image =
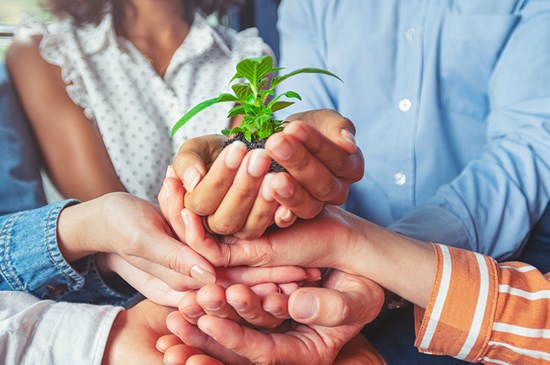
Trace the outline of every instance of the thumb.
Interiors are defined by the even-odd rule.
[[[331,327],[356,323],[365,324],[370,322],[377,317],[381,309],[384,298],[382,288],[375,283],[365,278],[358,278],[352,285],[346,284],[348,290],[344,291],[324,287],[320,288],[307,287],[298,290],[291,295],[288,303],[290,316],[295,320],[301,323]],[[346,274],[346,276],[357,278],[351,275]]]

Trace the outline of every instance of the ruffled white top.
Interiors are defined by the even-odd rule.
[[[26,36],[39,34],[43,36],[40,46],[41,55],[46,61],[61,68],[67,92],[73,102],[83,108],[85,115],[98,127],[118,176],[129,192],[151,201],[155,201],[165,175],[167,165],[171,163],[180,145],[189,138],[205,134],[216,133],[228,126],[227,112],[231,105],[221,104],[215,105],[198,114],[171,138],[170,131],[174,123],[190,108],[202,101],[230,91],[229,81],[235,72],[235,66],[243,58],[259,56],[272,53],[259,37],[256,29],[248,29],[238,33],[230,29],[210,26],[204,18],[197,14],[187,37],[174,54],[163,78],[154,69],[131,42],[116,35],[111,15],[107,14],[99,25],[86,25],[78,27],[69,19],[47,25],[28,18],[23,21],[17,35]]]

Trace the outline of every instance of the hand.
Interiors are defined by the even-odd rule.
[[[99,267],[104,268],[103,272],[110,271],[118,274],[123,279],[147,298],[158,304],[173,307],[177,307],[184,297],[189,296],[189,291],[177,291],[169,287],[166,283],[154,276],[137,268],[129,263],[117,254],[102,254],[96,254],[96,261]],[[295,281],[311,281],[320,279],[320,274],[319,270],[304,269],[292,266],[282,266],[270,268],[260,268],[244,267],[238,267],[220,268],[216,269],[217,277],[217,283],[223,287],[227,287],[239,283],[250,285],[261,288],[267,285],[277,287],[275,283],[281,283],[282,288],[291,284],[285,284]]]
[[[222,311],[201,316],[196,327],[184,319],[189,313],[172,313],[167,319],[168,328],[188,345],[196,347],[227,364],[270,364],[274,363],[295,364],[332,364],[342,347],[360,331],[364,324],[369,322],[377,316],[383,303],[383,291],[378,285],[367,279],[347,274],[340,271],[332,271],[325,281],[322,288],[301,288],[292,293],[288,301],[288,313],[294,321],[287,327],[280,327],[275,331],[261,332],[242,325],[230,319],[224,318],[228,311]],[[206,306],[202,310],[209,312],[206,304],[210,303],[207,294],[214,298],[219,298],[218,288],[208,286],[203,288],[199,302]],[[165,352],[173,359],[178,357],[178,348],[170,348]],[[256,313],[250,312],[251,316],[245,319],[257,321]],[[220,307],[226,307],[232,296],[228,293],[227,303]],[[235,310],[242,304],[234,302]],[[239,300],[236,295],[232,298]]]
[[[175,174],[183,180],[186,189],[185,206],[201,216],[207,216],[207,223],[212,232],[220,234],[233,234],[239,238],[258,238],[273,221],[282,228],[292,224],[297,217],[311,218],[317,215],[326,204],[342,204],[347,197],[349,185],[362,177],[364,168],[362,154],[355,144],[353,134],[355,130],[352,123],[335,112],[324,110],[297,114],[288,119],[293,121],[282,132],[269,137],[265,150],[287,169],[288,173],[269,174],[264,177],[269,167],[270,159],[262,150],[246,152],[244,144],[238,142],[221,151],[225,138],[221,136],[207,136],[189,140],[181,147],[174,163]]]
[[[65,208],[61,213],[58,228],[59,246],[64,257],[69,261],[97,252],[116,253],[126,261],[138,269],[159,279],[176,291],[182,291],[216,281],[215,270],[209,262],[193,250],[173,237],[170,227],[159,212],[157,207],[148,202],[125,193],[112,193],[91,201]]]
[[[106,345],[102,363],[104,365],[127,364],[142,364],[146,365],[157,364],[163,364],[163,354],[157,350],[155,346],[157,339],[161,336],[169,334],[166,324],[166,318],[168,314],[174,311],[174,309],[157,305],[147,300],[139,303],[131,309],[120,312],[114,320]]]

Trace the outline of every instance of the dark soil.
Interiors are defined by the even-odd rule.
[[[246,144],[248,151],[259,148],[264,148],[266,141],[265,139],[262,140],[249,142],[249,141],[245,139],[244,135],[241,133],[237,133],[231,138],[227,139],[223,147],[225,147],[232,143],[236,141],[240,141]],[[270,165],[269,172],[281,172],[286,171],[285,168],[278,163],[276,161],[272,160]]]

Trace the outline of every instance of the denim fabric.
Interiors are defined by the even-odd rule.
[[[4,65],[0,65],[0,215],[12,212],[35,208],[46,204],[46,199],[42,187],[39,166],[39,159],[32,134],[9,80],[7,72]]]
[[[122,293],[111,288],[104,281],[96,270],[93,256],[89,256],[71,265],[64,259],[58,247],[57,236],[57,223],[60,212],[63,208],[78,203],[73,200],[67,200],[35,209],[6,215],[0,217],[0,254],[2,258],[0,262],[0,290],[11,290],[28,292],[42,299],[48,299],[90,303],[122,305],[136,297],[136,292],[132,290]]]

